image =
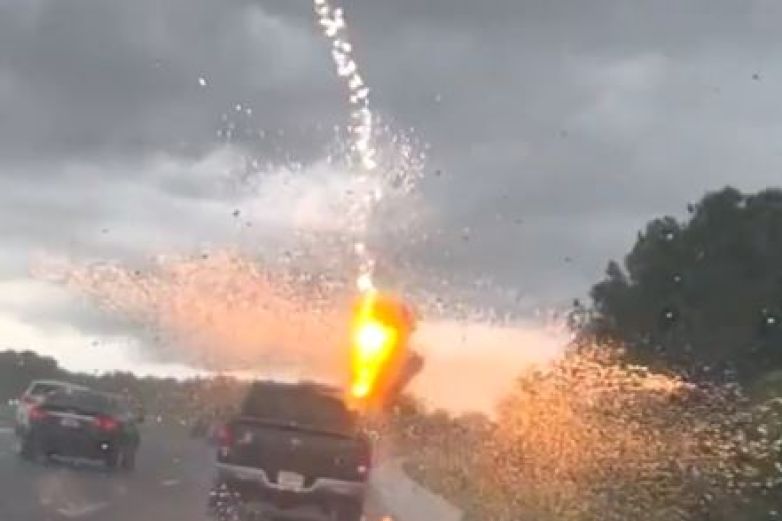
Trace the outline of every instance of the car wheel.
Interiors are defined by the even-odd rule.
[[[21,435],[17,440],[16,446],[18,455],[24,460],[31,461],[35,459],[35,447],[34,442],[29,435]]]
[[[111,471],[116,470],[120,466],[122,459],[122,455],[121,451],[116,450],[112,450],[105,455],[104,462],[107,470]]]
[[[123,454],[121,462],[123,470],[127,471],[131,471],[135,469],[136,450],[129,448],[122,452]]]

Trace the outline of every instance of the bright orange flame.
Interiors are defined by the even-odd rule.
[[[395,361],[401,356],[406,337],[409,333],[409,325],[400,319],[402,307],[397,301],[381,295],[377,291],[372,290],[362,293],[353,321],[350,339],[351,343],[351,380],[349,388],[350,399],[364,401],[374,398],[379,398],[383,387],[393,377]]]
[[[351,387],[351,393],[354,398],[362,399],[367,398],[374,388],[384,368],[390,359],[397,341],[398,335],[395,330],[369,318],[369,320],[359,324],[353,336],[354,349],[353,354],[353,381]]]

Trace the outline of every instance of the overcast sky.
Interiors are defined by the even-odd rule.
[[[778,25],[782,4],[774,0],[635,1],[493,0],[344,0],[346,15],[362,74],[372,88],[372,106],[387,121],[431,145],[420,194],[404,208],[417,216],[405,230],[428,239],[397,242],[394,259],[411,270],[410,279],[437,273],[464,288],[487,278],[527,309],[567,303],[600,278],[607,260],[622,257],[648,218],[681,211],[706,191],[731,184],[748,191],[779,183],[782,178],[782,71]],[[76,261],[115,260],[131,265],[153,254],[191,253],[202,248],[260,247],[290,237],[296,229],[330,233],[342,209],[329,203],[347,184],[324,163],[335,126],[347,123],[346,94],[330,63],[329,46],[315,25],[308,0],[0,0],[0,343],[12,347],[78,346],[94,336],[116,346],[135,342],[122,319],[111,318],[78,299],[29,277],[30,264],[41,255],[64,255]],[[276,162],[275,174],[238,182],[250,159]],[[304,162],[303,173],[291,184],[281,166],[288,157]]]

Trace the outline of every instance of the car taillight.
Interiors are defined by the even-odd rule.
[[[97,416],[94,420],[95,426],[100,430],[105,432],[109,432],[117,430],[119,426],[119,422],[113,418],[108,416]]]
[[[218,428],[216,437],[219,447],[231,447],[234,443],[234,434],[232,429],[230,425],[224,424]]]
[[[29,414],[29,420],[35,422],[40,421],[48,417],[48,412],[39,407],[40,406],[35,406],[30,409]]]

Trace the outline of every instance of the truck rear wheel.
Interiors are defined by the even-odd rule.
[[[124,457],[121,450],[111,449],[104,457],[104,462],[107,470],[114,471],[118,469],[122,464]]]
[[[209,512],[215,521],[244,521],[245,517],[243,504],[240,497],[224,484],[219,484],[214,487],[210,493],[208,507]]]
[[[357,501],[350,501],[341,506],[337,519],[340,521],[361,521],[363,517],[363,502]]]

